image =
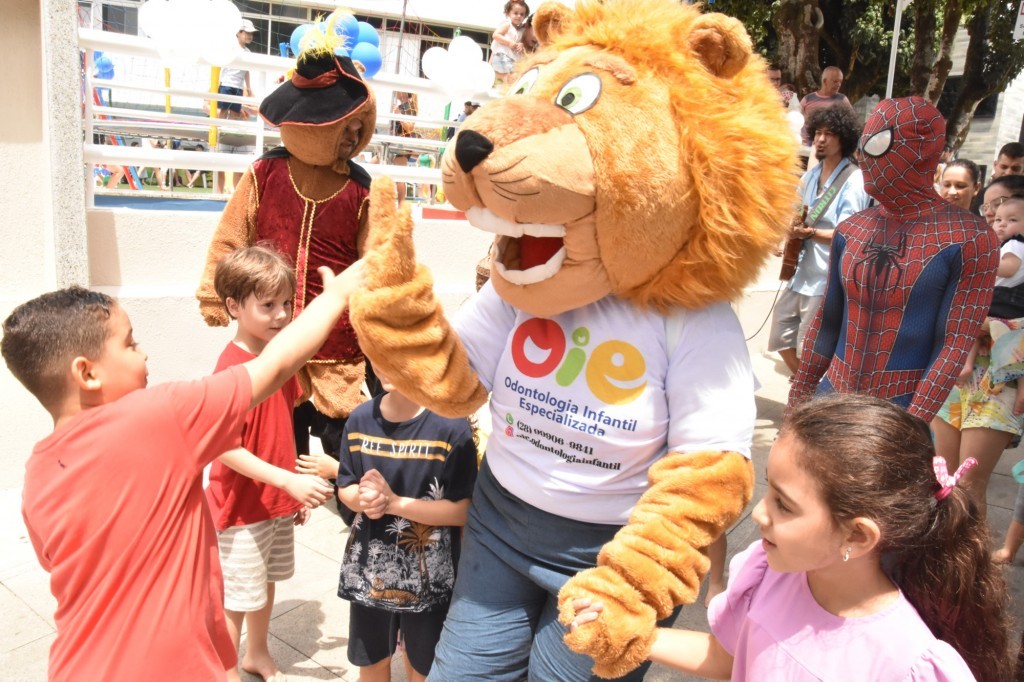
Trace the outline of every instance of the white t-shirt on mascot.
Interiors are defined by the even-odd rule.
[[[472,366],[491,395],[492,434],[488,440],[487,461],[498,482],[522,500],[549,513],[585,522],[622,525],[648,484],[647,469],[668,451],[738,451],[749,458],[754,421],[754,379],[742,331],[732,309],[723,302],[698,311],[677,310],[672,313],[672,333],[666,318],[611,297],[549,319],[533,317],[503,302],[489,282],[457,315],[454,323]]]

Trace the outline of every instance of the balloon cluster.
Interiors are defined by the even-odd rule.
[[[380,39],[376,29],[367,22],[358,21],[350,14],[336,11],[325,20],[312,24],[304,24],[295,28],[290,39],[290,47],[293,54],[297,55],[310,44],[315,34],[327,35],[332,29],[342,44],[334,52],[341,56],[347,56],[363,65],[365,69],[364,77],[371,78],[378,73],[382,65],[382,56],[379,48]]]
[[[229,0],[149,0],[139,8],[138,18],[140,27],[145,34],[154,40],[163,62],[173,66],[184,66],[197,63],[200,59],[214,66],[223,66],[234,60],[241,51],[236,35],[242,24],[242,17],[236,6]]]
[[[423,55],[421,64],[424,75],[433,82],[453,101],[459,101],[487,90],[493,86],[495,75],[493,68],[483,60],[482,48],[469,36],[458,36],[453,39],[448,48],[434,47],[427,50]]]

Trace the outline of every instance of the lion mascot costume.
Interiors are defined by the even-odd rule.
[[[294,263],[298,285],[292,310],[295,316],[323,289],[317,268],[324,265],[339,273],[358,259],[366,232],[370,179],[366,171],[349,161],[370,142],[376,122],[376,106],[373,93],[350,58],[334,55],[340,43],[332,27],[340,14],[330,16],[326,32],[314,29],[289,78],[261,102],[260,116],[279,128],[283,145],[261,156],[246,171],[226,207],[211,242],[197,296],[203,317],[210,326],[228,325],[228,315],[214,288],[214,273],[219,259],[238,248],[266,241]],[[296,410],[296,429],[301,444],[304,422],[315,422],[314,433],[324,439],[325,449],[333,454],[338,445],[344,418],[364,399],[361,392],[364,379],[364,358],[347,317],[343,318],[319,352],[297,374],[305,398],[311,398],[316,410]]]
[[[779,100],[739,21],[669,0],[583,0],[573,9],[547,2],[532,21],[543,49],[525,61],[507,97],[486,105],[464,124],[441,160],[444,191],[474,227],[496,234],[491,281],[462,308],[451,325],[443,316],[428,272],[414,261],[409,211],[395,209],[390,181],[375,181],[371,200],[366,290],[353,296],[350,313],[362,347],[376,368],[407,396],[444,416],[470,415],[489,398],[493,428],[472,501],[453,598],[431,673],[432,679],[590,680],[591,668],[602,677],[642,678],[657,623],[667,624],[682,604],[693,602],[709,564],[704,550],[738,518],[752,494],[753,476],[749,455],[755,416],[754,380],[742,331],[728,302],[742,293],[780,239],[796,203],[796,149]],[[606,611],[596,622],[566,633],[574,599],[585,596],[603,601]]]

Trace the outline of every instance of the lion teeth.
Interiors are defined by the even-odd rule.
[[[496,234],[519,238],[525,235],[536,237],[552,237],[561,238],[565,236],[566,230],[565,225],[526,223],[515,223],[500,217],[487,208],[475,206],[464,211],[470,224],[481,230]]]

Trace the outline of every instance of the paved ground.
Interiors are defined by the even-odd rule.
[[[319,508],[308,525],[297,530],[297,575],[280,586],[271,627],[271,650],[292,682],[311,680],[355,680],[359,677],[346,658],[347,604],[335,596],[345,530],[339,518],[326,508]],[[54,637],[53,612],[56,604],[48,590],[48,576],[38,566],[20,519],[20,490],[0,490],[0,615],[0,679],[7,681],[45,680],[47,652]],[[755,371],[764,385],[757,395],[758,419],[754,442],[754,455],[759,481],[754,500],[764,493],[763,475],[766,456],[776,433],[789,385],[778,364],[766,357],[754,356]],[[1017,486],[1008,471],[1024,454],[1024,449],[1005,452],[989,489],[989,517],[995,536],[1001,539],[1008,525]],[[1024,614],[1024,555],[1006,569],[1013,600],[1012,614]],[[748,510],[742,520],[729,532],[730,555],[752,542],[758,535]],[[676,626],[698,629],[707,629],[705,610],[699,605],[685,607]],[[647,678],[659,682],[695,679],[656,666]],[[395,660],[393,679],[405,680],[400,661]],[[1020,625],[1016,626],[1015,642],[1020,640]],[[246,675],[247,681],[260,679]]]

